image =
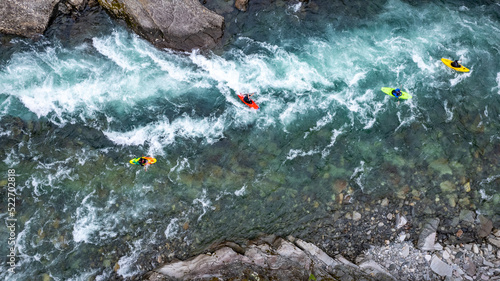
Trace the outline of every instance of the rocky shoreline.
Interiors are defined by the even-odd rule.
[[[157,47],[185,51],[190,51],[194,49],[213,49],[220,43],[224,30],[224,18],[201,5],[198,0],[184,0],[180,1],[166,0],[131,1],[127,0],[42,0],[20,1],[6,0],[5,4],[0,7],[0,33],[32,38],[36,38],[42,36],[59,15],[69,15],[75,19],[79,17],[83,11],[99,5],[109,13],[115,19],[124,20],[128,27]]]
[[[182,250],[173,245],[155,255],[154,261],[140,262],[144,270],[154,264],[155,268],[142,275],[131,278],[133,280],[329,280],[500,280],[500,225],[497,217],[495,222],[475,211],[458,208],[446,215],[428,214],[426,221],[415,221],[417,217],[401,208],[397,211],[386,197],[377,201],[376,206],[371,208],[366,205],[364,210],[345,211],[335,211],[329,226],[324,221],[315,226],[316,236],[297,238],[292,236],[280,237],[273,235],[265,235],[253,240],[226,241],[212,245],[199,255],[180,261],[177,258]],[[419,205],[407,202],[406,206],[413,208]],[[359,204],[349,204],[347,208],[355,206]],[[115,276],[117,280],[122,278]],[[400,203],[405,204],[403,199]]]

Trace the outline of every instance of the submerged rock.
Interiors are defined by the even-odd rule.
[[[245,11],[247,10],[248,6],[248,0],[236,0],[234,6],[235,4],[235,8],[239,10],[244,12]]]
[[[480,222],[480,226],[478,230],[478,236],[482,238],[484,238],[488,236],[491,232],[493,228],[493,224],[491,220],[482,215],[480,215],[479,218]]]
[[[222,37],[224,25],[224,18],[202,6],[197,0],[147,0],[143,1],[127,0],[98,0],[101,5],[113,15],[118,18],[123,19],[127,22],[128,26],[159,48],[170,48],[185,51],[189,51],[195,48],[204,49],[209,49],[215,47]]]

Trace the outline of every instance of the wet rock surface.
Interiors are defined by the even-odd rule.
[[[240,240],[214,244],[202,254],[189,258],[189,246],[182,243],[170,245],[169,250],[157,255],[163,258],[153,261],[154,267],[148,266],[145,259],[140,268],[151,268],[145,275],[135,277],[144,280],[249,280],[256,277],[266,280],[293,280],[284,276],[296,274],[300,280],[307,280],[311,274],[319,280],[500,280],[500,248],[496,244],[500,239],[500,221],[496,217],[492,219],[486,217],[482,219],[472,211],[455,209],[434,217],[427,215],[427,218],[414,215],[418,209],[423,212],[425,208],[417,203],[393,198],[385,198],[364,206],[364,210],[359,209],[359,202],[344,205],[345,210],[332,210],[332,221],[325,220],[316,223],[309,235],[298,238],[267,236],[254,240]],[[488,237],[481,237],[485,228],[489,230]],[[353,207],[362,216],[353,215]],[[456,216],[458,222],[451,219]],[[286,269],[283,264],[291,266]],[[207,265],[218,265],[213,267]]]
[[[187,280],[214,280],[211,278],[218,278],[238,280],[256,279],[260,278],[278,280],[307,280],[311,276],[325,280],[341,277],[345,280],[376,280],[368,274],[361,268],[349,262],[341,256],[334,258],[330,257],[315,245],[292,237],[286,239],[270,236],[254,241],[250,241],[245,245],[240,245],[246,250],[241,254],[226,245],[213,252],[206,253],[189,260],[176,262],[159,267],[155,272],[163,275],[168,278],[173,278]],[[151,273],[146,280],[157,280],[158,276]],[[385,276],[379,280],[384,280],[386,273],[380,272],[376,269],[372,270],[377,274]]]
[[[189,51],[195,48],[204,49],[209,49],[215,47],[219,42],[222,37],[224,25],[224,18],[202,6],[197,0],[191,0],[175,1],[171,0],[163,1],[156,0],[140,1],[142,2],[127,0],[99,0],[100,4],[113,15],[118,18],[123,19],[127,22],[128,26],[159,48],[170,48],[185,51]]]
[[[33,37],[37,35],[41,35],[46,29],[59,1],[55,0],[4,0],[0,6],[0,33],[12,34],[27,37]]]

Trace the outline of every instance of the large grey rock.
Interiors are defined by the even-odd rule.
[[[444,262],[436,256],[433,256],[431,263],[431,269],[437,274],[441,276],[447,276],[451,277],[452,275],[453,267]]]
[[[131,28],[137,33],[145,38],[159,48],[169,48],[178,50],[189,51],[196,48],[201,49],[209,49],[215,47],[222,37],[224,24],[224,18],[202,6],[198,0],[98,0],[101,5],[113,15],[118,18],[124,19]]]
[[[230,247],[225,246],[207,254],[202,254],[185,261],[179,261],[164,265],[149,273],[150,277],[159,272],[168,279],[173,278],[183,280],[208,280],[212,278],[220,278],[226,280],[307,280],[312,272],[317,280],[333,280],[335,276],[341,278],[337,280],[357,280],[361,281],[376,280],[395,280],[383,268],[374,263],[366,263],[364,270],[339,256],[333,258],[329,256],[317,246],[299,239],[290,239],[294,243],[281,238],[277,238],[273,241],[259,239],[248,243],[244,248],[244,253],[237,253]],[[373,278],[374,274],[380,278]],[[162,280],[155,276],[155,280]]]
[[[0,33],[11,34],[27,37],[33,37],[42,34],[46,29],[52,16],[53,15],[60,0],[2,0],[0,4]]]
[[[210,254],[202,254],[185,261],[180,261],[165,265],[155,270],[167,277],[185,280],[190,280],[204,278],[224,278],[241,280],[250,278],[252,274],[261,275],[265,274],[272,279],[281,276],[286,279],[292,280],[294,278],[305,279],[309,276],[308,269],[312,263],[311,259],[302,251],[291,243],[281,239],[276,243],[278,255],[274,253],[274,249],[268,244],[250,245],[246,250],[244,255],[239,254],[228,247],[221,248]]]
[[[435,218],[428,221],[424,226],[419,238],[417,245],[418,248],[425,251],[434,250],[435,248],[436,231],[440,221],[439,218]]]

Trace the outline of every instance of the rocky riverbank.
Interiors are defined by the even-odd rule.
[[[438,219],[438,215],[419,223],[411,214],[395,211],[388,212],[389,200],[385,198],[377,202],[379,206],[372,211],[361,213],[357,211],[345,213],[334,221],[342,221],[345,226],[358,225],[347,232],[334,230],[330,228],[318,229],[322,236],[319,240],[312,237],[301,239],[290,236],[285,238],[272,235],[263,236],[257,239],[237,242],[227,241],[213,245],[203,253],[182,261],[173,260],[156,268],[142,276],[137,276],[131,279],[156,280],[458,280],[500,280],[500,232],[498,219],[494,224],[490,219],[471,210],[460,210],[455,217]],[[336,235],[340,232],[344,232],[344,237]],[[157,260],[168,257],[159,255]]]
[[[177,50],[188,51],[195,49],[212,49],[220,43],[224,30],[224,18],[201,5],[198,0],[187,0],[179,1],[167,0],[163,1],[155,0],[146,1],[110,0],[56,0],[16,1],[8,0],[0,8],[0,33],[9,34],[32,38],[41,37],[60,14],[71,14],[74,19],[80,16],[81,12],[91,7],[99,5],[115,18],[124,20],[129,28],[159,48],[169,48]]]

